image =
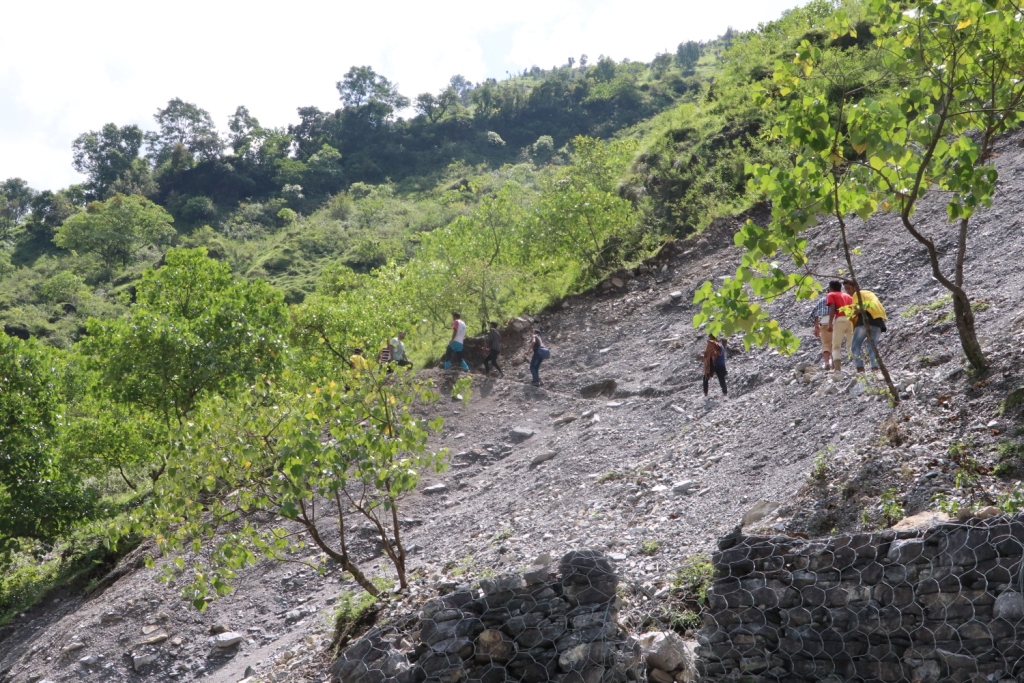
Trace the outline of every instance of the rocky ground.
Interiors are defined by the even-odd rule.
[[[451,469],[425,480],[403,509],[415,580],[408,603],[434,596],[436,585],[526,568],[541,554],[591,547],[607,552],[632,590],[623,611],[643,611],[658,600],[685,558],[712,550],[716,539],[742,522],[796,535],[883,526],[894,514],[893,501],[908,515],[933,507],[936,493],[976,504],[994,503],[1011,484],[990,474],[1019,434],[1013,411],[1000,411],[1007,393],[1021,386],[1021,358],[1024,351],[1024,297],[1020,267],[1024,246],[1024,154],[1016,138],[1003,140],[996,161],[1001,177],[996,204],[976,217],[967,269],[967,289],[978,303],[977,324],[993,369],[982,378],[967,373],[942,288],[930,277],[924,250],[889,216],[852,228],[860,283],[880,296],[890,316],[881,349],[904,398],[897,408],[889,406],[878,378],[818,372],[819,349],[807,321],[811,305],[783,298],[769,307],[804,342],[794,358],[731,344],[728,399],[714,385],[708,402],[699,387],[703,333],[692,328],[692,293],[703,281],[729,275],[739,259],[731,237],[739,221],[719,221],[697,238],[681,243],[664,270],[658,264],[635,277],[621,277],[622,286],[570,298],[560,309],[536,317],[553,357],[542,366],[543,388],[531,387],[523,351],[528,332],[506,336],[505,379],[475,377],[472,399],[434,406],[447,421],[435,444],[452,449]],[[264,564],[242,573],[235,592],[202,614],[193,611],[148,568],[130,572],[97,597],[53,596],[0,632],[0,681],[244,680],[327,681],[332,604],[354,585],[334,571],[322,577],[300,565]],[[808,234],[813,271],[832,274],[842,267],[835,225],[827,221]],[[923,204],[920,218],[951,264],[954,234],[938,195]],[[388,567],[369,542],[362,545],[362,566],[371,573],[386,574]],[[433,370],[423,372],[445,387],[452,375]]]

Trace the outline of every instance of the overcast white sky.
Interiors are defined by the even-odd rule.
[[[277,3],[248,0],[185,0],[141,2],[137,0],[28,0],[5,3],[3,37],[0,41],[0,179],[19,175],[37,189],[56,189],[81,180],[71,167],[71,144],[76,135],[111,122],[152,128],[152,114],[176,96],[209,110],[221,129],[237,105],[246,105],[263,125],[280,126],[295,120],[295,108],[310,105],[332,110],[339,106],[335,84],[351,66],[367,64],[399,84],[401,92],[410,97],[425,91],[436,91],[458,72],[474,82],[535,66],[547,68],[583,54],[648,61],[658,52],[673,51],[680,41],[711,39],[730,26],[742,31],[775,18],[802,0],[521,0],[517,2],[431,2],[400,0],[390,2],[293,0]]]

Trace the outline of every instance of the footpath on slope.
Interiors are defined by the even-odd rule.
[[[791,359],[765,349],[734,353],[729,360],[730,398],[723,399],[713,384],[709,403],[701,397],[699,354],[704,334],[692,327],[694,289],[733,271],[740,257],[731,240],[740,219],[718,221],[701,235],[682,243],[668,263],[620,278],[621,286],[568,298],[559,309],[528,321],[540,326],[553,357],[540,368],[544,387],[531,387],[524,352],[528,331],[506,338],[505,380],[476,376],[470,403],[446,402],[434,407],[447,421],[433,444],[452,449],[452,467],[426,480],[402,508],[413,583],[409,603],[433,596],[436,585],[525,568],[539,555],[589,547],[609,554],[630,591],[622,615],[651,609],[687,557],[707,552],[762,500],[746,528],[793,534],[825,534],[873,520],[880,494],[895,487],[909,514],[929,508],[936,493],[952,491],[958,470],[948,447],[969,439],[982,468],[995,464],[995,445],[1015,428],[997,409],[1007,392],[1019,386],[1024,319],[1018,260],[1024,244],[1019,208],[1024,190],[1024,153],[1008,138],[996,161],[1003,179],[994,208],[979,212],[967,267],[968,292],[981,302],[977,324],[994,369],[981,381],[964,371],[955,330],[939,306],[943,292],[929,276],[924,251],[887,215],[851,228],[861,284],[880,296],[892,321],[881,347],[906,399],[895,412],[882,397],[880,381],[815,372],[820,354],[808,321],[810,303],[781,299],[768,308],[803,340],[802,349]],[[201,615],[189,609],[172,587],[157,582],[157,570],[138,569],[89,601],[72,595],[38,605],[0,634],[0,681],[140,680],[239,681],[250,672],[262,680],[327,680],[330,614],[340,593],[356,591],[353,583],[333,570],[323,577],[309,570],[266,562],[240,573],[236,590]],[[827,222],[809,232],[809,253],[815,272],[838,272],[842,262],[833,226]],[[940,197],[923,204],[921,216],[951,260],[953,228],[946,225]],[[367,534],[356,550],[365,571],[385,576],[389,568]],[[210,645],[211,630],[239,634],[230,647]],[[431,370],[439,386],[449,386],[455,373]],[[989,497],[1000,493],[985,479]],[[808,481],[818,461],[820,477]],[[765,221],[763,209],[751,218]]]

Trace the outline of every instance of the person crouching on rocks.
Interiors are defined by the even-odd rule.
[[[703,384],[704,397],[708,399],[709,385],[709,380],[712,374],[717,375],[723,396],[727,396],[726,375],[727,377],[725,348],[713,334],[709,334],[706,347],[701,357],[704,365]]]

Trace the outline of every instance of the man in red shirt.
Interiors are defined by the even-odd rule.
[[[847,339],[847,352],[849,353],[852,341],[853,326],[843,309],[848,306],[852,305],[852,298],[842,291],[842,284],[838,281],[830,281],[829,286],[829,292],[826,299],[828,305],[829,317],[828,331],[832,334],[832,359],[833,371],[841,372],[841,351],[843,339]]]

